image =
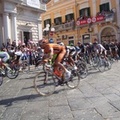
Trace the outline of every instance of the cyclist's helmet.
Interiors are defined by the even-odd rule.
[[[40,46],[41,46],[48,43],[48,40],[46,39],[40,39],[42,40],[38,40],[40,41],[38,42]]]
[[[59,45],[64,46],[64,44],[65,43],[62,42],[58,43]]]

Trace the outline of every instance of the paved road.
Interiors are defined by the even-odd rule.
[[[81,81],[81,82],[78,89],[70,90],[66,88],[68,87],[62,87],[60,86],[56,88],[56,94],[46,97],[39,96],[34,89],[33,84],[33,80],[35,73],[35,71],[28,74],[23,74],[21,73],[17,79],[11,80],[5,78],[3,85],[0,88],[0,120],[120,120],[120,60],[118,63],[114,63],[111,70],[101,73],[97,70],[90,70],[89,72],[89,76]]]

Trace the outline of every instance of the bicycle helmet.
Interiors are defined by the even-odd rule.
[[[48,40],[46,39],[43,39],[39,40],[38,44],[39,42],[39,45],[42,45],[48,43]]]
[[[64,46],[64,43],[62,42],[60,42],[59,45]]]

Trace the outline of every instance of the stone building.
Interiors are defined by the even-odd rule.
[[[18,46],[18,42],[27,43],[28,40],[32,40],[36,42],[40,39],[42,38],[42,33],[41,18],[41,14],[46,11],[46,5],[41,3],[40,0],[0,0],[0,44],[15,41]]]
[[[77,44],[78,41],[82,41],[80,42],[85,43],[94,42],[95,37],[100,43],[101,43],[105,41],[107,42],[116,41],[114,40],[120,41],[120,0],[51,0],[47,5],[47,12],[45,12],[42,16],[43,26],[43,30],[46,26],[46,24],[48,24],[52,25],[50,26],[55,28],[55,33],[52,37],[57,41],[55,42],[61,41],[65,43],[65,44],[69,44],[72,43]]]

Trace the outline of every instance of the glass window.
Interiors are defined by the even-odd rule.
[[[110,11],[109,3],[103,3],[105,4],[101,4],[100,7],[100,12],[105,11]]]
[[[50,24],[51,27],[51,19],[46,19],[48,20],[44,20],[44,29],[48,23],[49,24]]]
[[[79,16],[82,17],[86,17],[84,16],[89,17],[90,17],[90,7],[86,8],[84,8],[80,10],[79,11]]]
[[[74,19],[74,14],[72,12],[71,14],[67,14],[65,17],[66,22],[69,22]]]
[[[58,17],[54,19],[55,26],[56,25],[58,25],[62,23],[62,18],[60,17]]]

